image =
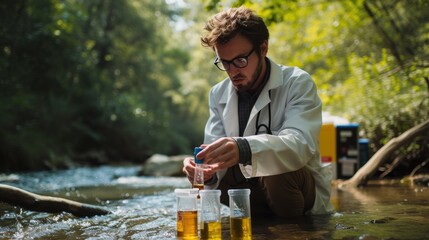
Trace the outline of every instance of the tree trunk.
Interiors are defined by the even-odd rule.
[[[399,136],[390,140],[386,145],[379,149],[367,163],[355,173],[353,177],[337,185],[339,188],[343,188],[365,186],[370,177],[376,172],[377,168],[389,158],[396,150],[405,145],[409,143],[417,136],[425,134],[429,129],[429,119],[424,122],[408,130]]]
[[[62,212],[68,212],[78,217],[82,217],[100,215],[105,215],[110,213],[109,211],[103,208],[96,206],[91,205],[69,200],[62,198],[38,195],[18,188],[14,187],[8,185],[0,184],[0,201],[3,202],[21,207],[25,209],[35,211],[55,213]]]

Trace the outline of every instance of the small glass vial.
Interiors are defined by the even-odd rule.
[[[250,202],[250,189],[231,189],[227,191],[229,196],[230,218],[230,233],[231,239],[250,240],[252,239],[251,215]]]
[[[200,190],[201,202],[201,212],[200,235],[201,239],[206,240],[222,240],[221,216],[220,212],[221,208],[220,200],[221,190]]]
[[[194,150],[194,155],[195,169],[193,185],[193,188],[197,188],[200,190],[204,189],[204,180],[203,163],[203,159],[197,159],[196,155],[203,149],[199,147],[195,147]]]
[[[185,240],[198,240],[198,214],[197,201],[198,189],[175,189],[177,208],[177,238]]]

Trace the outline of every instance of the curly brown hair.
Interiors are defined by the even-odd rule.
[[[251,10],[242,6],[238,8],[231,8],[218,13],[209,19],[204,28],[205,31],[201,38],[202,45],[206,47],[213,47],[217,44],[224,44],[233,38],[238,34],[240,34],[246,38],[256,47],[260,45],[269,38],[269,32],[262,18],[257,15]]]

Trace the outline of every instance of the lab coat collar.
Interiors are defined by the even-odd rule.
[[[225,111],[223,117],[225,121],[229,123],[225,128],[226,132],[228,136],[238,136],[239,134],[238,119],[237,115],[238,107],[238,97],[235,89],[229,78],[225,79],[228,81],[227,87],[219,101],[219,104],[226,104]],[[249,128],[249,125],[256,116],[259,111],[268,105],[271,101],[269,93],[272,90],[282,85],[283,78],[282,75],[282,71],[279,65],[278,65],[270,59],[269,59],[271,66],[270,78],[264,87],[257,100],[251,112],[246,129]],[[247,130],[244,131],[247,132]]]

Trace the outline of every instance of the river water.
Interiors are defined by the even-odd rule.
[[[140,168],[135,166],[104,166],[95,168],[80,168],[68,170],[17,174],[11,176],[11,181],[3,182],[39,194],[60,197],[105,207],[113,213],[107,215],[83,218],[78,218],[68,213],[44,213],[30,211],[0,203],[0,239],[175,239],[176,229],[175,188],[188,188],[191,184],[183,177],[149,177],[137,176]],[[404,184],[394,180],[390,182],[380,181],[372,183],[366,188],[343,191],[332,188],[332,201],[336,210],[335,214],[324,216],[311,216],[291,221],[275,219],[252,219],[253,239],[429,239],[429,187]],[[223,239],[229,239],[228,208],[223,205],[222,216]]]

